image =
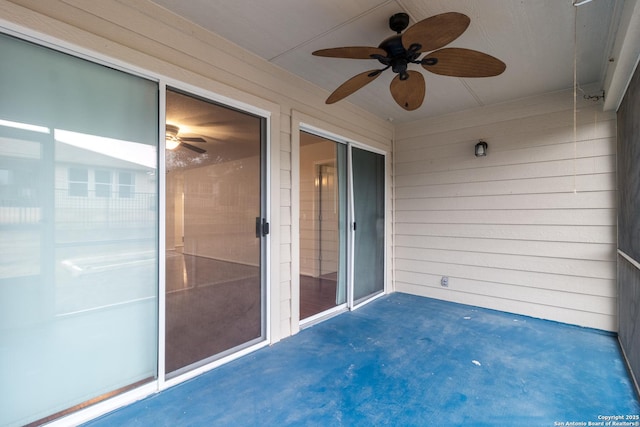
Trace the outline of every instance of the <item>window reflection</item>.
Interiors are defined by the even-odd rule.
[[[56,304],[57,313],[70,313],[154,296],[156,291],[155,282],[155,232],[156,216],[155,205],[156,177],[154,163],[147,155],[156,149],[149,145],[56,129],[54,133],[56,142],[56,180],[55,197],[57,257],[58,261]]]
[[[150,160],[148,155],[155,152],[155,147],[144,144],[55,129],[54,198],[54,233],[56,246],[55,281],[55,313],[65,314],[147,297],[155,297],[156,233],[156,190],[155,153]],[[40,274],[42,231],[47,190],[42,183],[47,181],[42,174],[47,167],[42,158],[43,145],[52,143],[49,139],[31,141],[26,139],[34,133],[49,134],[48,128],[31,124],[0,120],[0,226],[6,227],[0,248],[0,279]]]
[[[42,177],[40,143],[16,138],[22,134],[31,132],[15,132],[6,128],[21,129],[29,128],[31,125],[0,120],[0,225],[3,237],[0,241],[0,280],[32,276],[40,274],[40,256],[41,250],[39,225],[42,220],[42,209],[40,203],[42,193],[40,181]]]
[[[157,374],[157,197],[156,172],[158,136],[158,87],[157,83],[5,35],[0,35],[0,57],[12,59],[0,62],[0,259],[0,325],[2,340],[0,347],[0,374],[4,389],[0,425],[43,424],[44,418],[76,406],[92,404],[141,381],[149,381]],[[119,174],[123,173],[123,197],[119,197]]]

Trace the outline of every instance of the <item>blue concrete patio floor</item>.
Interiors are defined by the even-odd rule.
[[[615,336],[603,332],[527,317],[398,293],[393,293],[353,312],[345,313],[307,329],[268,348],[263,349],[167,390],[90,422],[87,426],[465,426],[477,425],[554,426],[606,421],[604,417],[619,416],[632,418],[640,413],[640,405],[625,367]]]

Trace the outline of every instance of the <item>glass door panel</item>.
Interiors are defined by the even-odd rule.
[[[166,168],[166,334],[165,371],[173,376],[264,339],[264,307],[262,271],[262,234],[255,227],[263,216],[263,135],[264,119],[171,89],[167,91],[166,102],[167,135]]]
[[[65,413],[97,402],[157,377],[157,264],[157,197],[158,87],[157,83],[0,34],[0,57],[9,59],[0,62],[0,260],[0,425],[40,424]]]
[[[355,227],[354,236],[353,298],[355,304],[369,297],[384,291],[384,271],[385,261],[384,257],[385,239],[385,159],[383,155],[352,147],[351,154],[352,171],[353,211]]]
[[[346,302],[346,232],[347,226],[346,145],[342,144],[305,132],[301,132],[300,145],[300,319],[305,319],[337,306]]]

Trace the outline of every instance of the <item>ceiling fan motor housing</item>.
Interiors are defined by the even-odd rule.
[[[402,39],[401,35],[394,35],[384,40],[378,47],[384,50],[387,54],[387,58],[393,58],[401,56],[405,56],[406,50],[402,43]]]
[[[408,76],[406,72],[408,63],[416,63],[417,58],[420,56],[420,45],[412,45],[411,49],[407,50],[402,43],[402,36],[399,34],[386,39],[378,46],[386,52],[386,57],[377,56],[376,58],[383,64],[391,67],[393,72],[400,75],[401,80],[406,80]]]

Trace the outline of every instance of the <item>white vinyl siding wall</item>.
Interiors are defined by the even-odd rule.
[[[396,290],[446,300],[496,309],[611,331],[616,330],[616,244],[615,113],[603,113],[601,104],[579,99],[575,142],[573,114],[573,91],[565,91],[449,115],[397,128],[394,162],[395,196],[395,226],[394,241]],[[475,158],[473,148],[480,138],[488,142],[488,157]],[[441,276],[449,276],[449,287],[441,287]]]

